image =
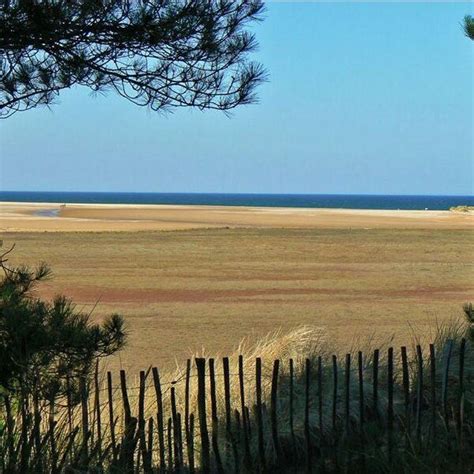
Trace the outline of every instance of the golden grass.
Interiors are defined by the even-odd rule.
[[[474,240],[470,230],[416,229],[210,229],[169,232],[37,233],[7,233],[3,235],[4,245],[17,244],[11,263],[35,264],[43,259],[52,266],[55,278],[38,289],[46,298],[61,292],[71,296],[78,305],[88,311],[97,303],[93,313],[95,319],[111,312],[121,312],[126,318],[130,334],[128,347],[110,363],[113,370],[122,367],[131,373],[152,365],[168,369],[205,347],[208,354],[230,354],[243,337],[253,341],[279,328],[284,333],[302,325],[323,328],[328,339],[336,346],[348,346],[359,337],[370,335],[382,341],[394,336],[396,343],[405,343],[416,335],[428,339],[434,335],[436,323],[446,322],[461,312],[461,304],[474,298]]]

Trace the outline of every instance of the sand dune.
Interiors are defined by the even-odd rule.
[[[362,210],[246,207],[211,206],[149,205],[72,204],[62,205],[58,203],[6,203],[0,203],[0,228],[1,232],[32,231],[40,232],[47,231],[130,231],[153,230],[175,230],[230,227],[271,228],[433,228],[464,229],[474,227],[474,213],[457,213],[449,211]]]

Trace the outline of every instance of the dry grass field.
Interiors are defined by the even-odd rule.
[[[94,319],[113,311],[125,315],[130,335],[128,347],[111,364],[133,370],[144,368],[151,364],[168,367],[205,347],[207,353],[229,354],[244,336],[254,339],[278,329],[285,331],[301,325],[322,326],[329,339],[344,347],[353,344],[358,338],[394,336],[397,342],[409,343],[414,335],[428,338],[436,325],[454,318],[461,313],[461,303],[474,299],[474,239],[470,230],[434,229],[253,229],[238,228],[185,230],[169,232],[150,231],[136,232],[99,232],[7,233],[3,235],[4,247],[16,242],[16,250],[10,262],[32,264],[44,260],[52,266],[55,278],[40,287],[39,292],[48,297],[60,292],[69,295],[84,311],[93,311]]]

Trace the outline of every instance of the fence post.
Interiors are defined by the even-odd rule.
[[[261,366],[261,358],[257,357],[256,360],[255,370],[256,378],[256,419],[257,425],[258,447],[259,462],[261,471],[266,471],[265,454],[264,437],[263,430],[262,397],[261,374],[262,367]]]
[[[345,407],[344,411],[345,423],[345,430],[346,436],[349,431],[350,425],[350,375],[351,365],[351,354],[346,354],[345,361]]]
[[[403,345],[401,348],[402,372],[402,379],[404,398],[405,425],[406,437],[406,442],[409,443],[410,434],[411,430],[411,420],[410,397],[410,386],[409,373],[407,352],[407,348]]]
[[[194,414],[192,413],[190,414],[189,423],[189,444],[188,448],[189,464],[189,473],[194,474],[195,470],[194,451]]]
[[[431,407],[431,419],[432,439],[436,441],[436,365],[435,348],[433,344],[429,344],[430,356],[430,375],[431,395],[431,399],[430,403]]]
[[[201,443],[201,471],[204,473],[210,473],[210,466],[209,439],[207,425],[206,400],[205,375],[206,363],[205,358],[196,358],[195,362],[196,362],[198,382],[198,408]]]
[[[172,386],[170,391],[171,407],[172,414],[173,432],[173,442],[174,458],[174,462],[175,470],[178,471],[181,469],[182,465],[181,452],[179,440],[180,436],[180,428],[178,420],[178,416],[176,404],[176,399],[175,388],[176,387]]]
[[[100,399],[99,376],[99,363],[97,360],[96,364],[94,376],[95,393],[95,397],[94,401],[96,412],[97,439],[96,441],[98,446],[99,464],[101,468],[102,462],[102,436],[101,413]]]
[[[459,392],[458,396],[457,419],[457,425],[458,431],[459,443],[461,450],[463,447],[463,421],[464,389],[464,371],[465,359],[466,339],[462,338],[460,346],[459,359]]]
[[[167,430],[168,452],[168,472],[175,472],[175,467],[173,463],[173,430],[172,417],[168,417]]]
[[[183,427],[182,416],[180,412],[177,412],[176,419],[177,420],[176,427],[177,440],[176,441],[177,445],[177,449],[180,462],[180,469],[182,469],[184,465],[184,459],[183,440],[182,431]]]
[[[245,397],[244,377],[243,360],[243,356],[239,354],[238,362],[239,382],[241,405],[241,413],[242,429],[244,445],[244,458],[247,468],[249,468],[251,464],[250,453],[248,426],[247,421],[248,419],[246,414]]]
[[[229,357],[224,357],[222,361],[223,363],[224,390],[225,409],[226,429],[227,435],[230,435],[231,431],[231,403],[230,380]]]
[[[417,356],[417,392],[416,415],[416,438],[419,446],[421,442],[421,411],[423,391],[423,359],[421,346],[417,344],[416,348]]]
[[[87,391],[86,382],[84,377],[80,377],[79,382],[80,393],[81,399],[82,421],[82,436],[83,434],[82,443],[82,456],[83,460],[88,459],[88,450],[89,428],[89,422],[88,409],[87,398],[88,396]]]
[[[187,358],[185,381],[185,407],[184,424],[186,444],[186,448],[188,460],[189,468],[191,471],[190,448],[190,423],[189,419],[190,415],[190,410],[189,406],[190,402],[190,388],[191,366],[191,360]]]
[[[153,446],[154,424],[154,420],[151,416],[148,420],[148,430],[147,451],[147,462],[143,464],[148,467],[149,471],[146,472],[153,472],[152,466],[153,458]]]
[[[71,382],[70,375],[66,375],[66,393],[67,391],[66,399],[67,407],[68,429],[70,435],[73,431],[73,414],[71,392],[72,394]],[[36,382],[35,384],[35,391],[36,389]],[[72,458],[73,457],[70,457],[70,462]]]
[[[393,349],[391,346],[388,350],[387,373],[387,389],[388,393],[387,416],[387,423],[388,445],[389,463],[391,464],[393,460],[393,438],[394,416],[393,400],[394,396],[394,368],[393,353]]]
[[[317,370],[317,379],[318,401],[318,416],[320,436],[320,440],[324,439],[323,438],[323,389],[322,384],[323,386],[322,365],[322,357],[318,355],[317,365],[318,363]]]
[[[131,417],[131,412],[130,405],[127,392],[126,379],[126,375],[124,370],[122,369],[120,372],[121,391],[122,393],[123,406],[125,421],[125,427],[130,423]]]
[[[366,438],[365,425],[365,407],[364,376],[364,356],[361,350],[358,353],[358,376],[359,398],[359,419],[360,441],[360,448],[361,452],[360,455],[361,471],[364,472],[366,471]]]
[[[373,409],[375,417],[378,418],[379,413],[378,402],[378,381],[379,359],[379,350],[375,348],[373,355],[373,378],[372,383],[373,387]]]
[[[116,463],[117,451],[116,439],[115,428],[115,423],[113,401],[113,392],[112,375],[109,370],[107,373],[107,386],[108,400],[109,420],[109,424],[110,428],[109,428],[111,439],[112,450],[113,458],[113,463]]]
[[[39,462],[40,459],[39,454],[41,450],[41,435],[40,431],[41,425],[41,416],[40,412],[38,392],[37,387],[37,380],[35,380],[35,390],[33,393],[33,400],[34,422],[33,434],[35,449],[35,454]],[[13,440],[12,435],[12,430],[10,424],[11,420],[9,419],[11,414],[7,408],[8,404],[8,396],[5,397],[5,402],[7,414],[7,427],[7,438],[11,441]],[[7,442],[6,447],[7,451],[10,446]],[[37,464],[36,468],[40,467]]]
[[[187,359],[186,367],[185,386],[185,404],[184,423],[185,435],[187,451],[188,459],[189,463],[189,410],[190,388],[191,362],[191,360]]]
[[[222,474],[223,471],[222,462],[219,449],[218,428],[217,403],[216,389],[215,372],[214,360],[212,357],[209,361],[210,390],[211,400],[211,407],[212,429],[212,445],[216,463],[217,471]]]
[[[338,381],[338,375],[337,356],[333,354],[332,359],[333,385],[332,404],[332,425],[333,435],[336,439],[336,434],[337,412],[337,403]]]
[[[292,358],[290,358],[289,363],[289,422],[290,432],[292,447],[292,452],[295,453],[296,447],[296,443],[294,429],[294,362]]]
[[[51,470],[53,473],[56,471],[57,467],[58,456],[57,449],[55,431],[56,422],[55,419],[55,400],[53,395],[50,400],[49,411],[49,433],[51,452]]]
[[[447,344],[446,351],[445,364],[443,370],[442,395],[443,412],[446,428],[448,431],[449,429],[448,414],[447,399],[448,383],[450,363],[451,358],[453,341],[449,340]]]
[[[232,414],[231,401],[230,378],[230,373],[229,358],[225,356],[222,361],[223,365],[224,391],[224,402],[225,408],[226,426],[227,448],[227,455],[229,455],[229,444],[232,451],[234,462],[234,468],[235,472],[239,471],[238,449],[234,435],[232,431]]]
[[[306,444],[306,471],[311,474],[312,468],[312,454],[310,434],[309,410],[310,408],[310,387],[311,365],[310,360],[308,357],[305,362],[305,401],[304,424],[304,429]]]
[[[138,415],[138,431],[140,451],[142,456],[143,466],[146,472],[151,470],[151,465],[148,470],[147,461],[146,439],[145,434],[145,417],[144,413],[145,395],[145,381],[146,377],[144,371],[140,371],[139,376],[139,392]]]
[[[362,351],[358,351],[358,367],[359,389],[359,415],[360,431],[363,432],[364,426],[365,411],[364,388],[363,369],[364,371],[363,362],[363,355]]]
[[[278,386],[279,366],[280,362],[278,359],[274,361],[272,377],[271,396],[271,404],[270,409],[271,415],[272,437],[278,465],[280,465],[282,459],[279,440],[278,429],[277,405],[278,401]]]
[[[164,428],[163,405],[161,385],[160,380],[158,368],[154,367],[153,366],[152,371],[155,391],[157,403],[157,413],[158,435],[159,446],[160,464],[160,471],[163,472],[166,466],[165,461],[165,449]]]

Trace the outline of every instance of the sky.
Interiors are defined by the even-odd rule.
[[[463,36],[460,23],[465,14],[474,14],[471,3],[369,3],[269,2],[263,22],[252,27],[261,46],[252,58],[263,63],[269,74],[269,81],[259,88],[259,104],[238,108],[229,119],[223,113],[181,109],[165,116],[133,105],[111,93],[104,97],[93,97],[87,89],[75,88],[61,94],[58,105],[20,113],[0,122],[0,190],[49,191],[186,192],[249,193],[435,194],[474,195],[474,116],[473,93],[474,43]]]

